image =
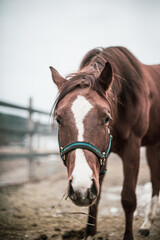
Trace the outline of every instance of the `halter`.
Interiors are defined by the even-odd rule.
[[[58,135],[58,139],[60,155],[65,165],[66,165],[66,154],[67,154],[72,151],[76,149],[85,149],[92,152],[93,153],[98,157],[100,165],[100,171],[105,164],[105,162],[110,151],[111,145],[112,136],[109,130],[109,142],[108,147],[105,152],[100,151],[97,147],[87,142],[81,141],[77,141],[69,144],[63,147],[60,146],[59,137],[59,133]],[[99,175],[101,175],[105,174],[106,170],[106,169],[102,171],[101,170]]]

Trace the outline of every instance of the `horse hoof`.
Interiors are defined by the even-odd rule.
[[[139,233],[143,236],[147,237],[150,233],[151,232],[147,229],[139,229]]]

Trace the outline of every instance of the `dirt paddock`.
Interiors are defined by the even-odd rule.
[[[32,182],[28,182],[24,184],[9,185],[0,187],[0,239],[7,240],[45,240],[50,239],[54,240],[69,239],[83,239],[85,224],[87,217],[83,214],[67,214],[73,212],[80,212],[87,213],[87,208],[82,208],[74,206],[69,199],[63,199],[51,215],[52,211],[63,195],[66,191],[67,183],[67,176],[66,169],[60,161],[56,161],[55,164],[55,169],[51,176],[45,179]],[[108,169],[103,186],[101,199],[99,208],[98,221],[98,232],[95,239],[114,240],[118,240],[123,239],[124,223],[124,216],[120,201],[120,195],[123,178],[121,161],[117,157],[116,155],[111,155],[108,161]],[[143,221],[145,210],[151,196],[151,186],[149,182],[149,171],[142,151],[141,158],[141,163],[137,189],[138,205],[134,218],[134,232],[135,240],[145,239],[139,235],[138,230]],[[150,236],[144,238],[147,240],[160,240],[160,216],[159,211],[157,217],[151,230]],[[3,174],[7,174],[1,171],[1,180]],[[16,170],[20,167],[22,168],[22,166],[16,166]],[[16,172],[16,176],[18,179],[18,172]],[[21,178],[23,177],[21,172]]]

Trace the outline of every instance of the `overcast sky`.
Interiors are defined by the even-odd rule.
[[[95,47],[105,47],[117,45],[121,45],[126,47],[131,51],[143,62],[147,64],[160,63],[160,0],[53,0],[0,0],[0,54],[1,58],[0,65],[0,100],[2,100],[18,104],[24,105],[28,104],[28,99],[31,95],[34,100],[34,106],[41,109],[50,110],[57,93],[57,89],[52,82],[49,68],[50,64],[54,67],[64,76],[77,70],[81,61],[83,56],[91,49]]]

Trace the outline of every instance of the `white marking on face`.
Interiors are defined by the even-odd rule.
[[[73,178],[72,185],[75,191],[77,189],[75,188],[82,190],[80,191],[86,193],[86,189],[90,187],[92,183],[91,178],[92,180],[92,171],[87,162],[83,151],[82,149],[77,149],[75,152],[75,165],[74,169],[72,173]],[[71,109],[74,115],[75,121],[76,126],[78,131],[78,141],[83,141],[84,129],[84,120],[87,115],[89,112],[93,107],[89,101],[84,97],[79,95],[73,103]]]
[[[82,96],[78,96],[74,102],[73,103],[71,109],[74,115],[76,125],[78,132],[78,141],[83,141],[84,127],[84,126],[83,122],[85,118],[88,113],[93,107],[90,103],[86,98]]]
[[[151,201],[147,209],[147,210],[144,223],[142,225],[140,228],[141,229],[148,229],[148,231],[151,227],[152,223],[153,223],[156,216],[158,205],[158,196],[154,195],[156,196],[152,197]]]

